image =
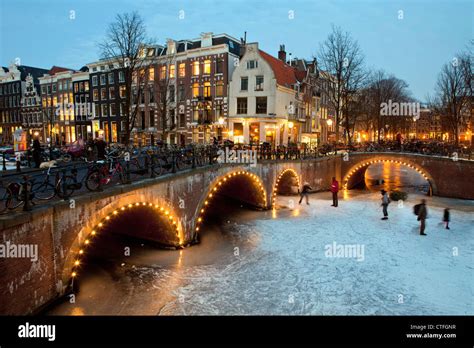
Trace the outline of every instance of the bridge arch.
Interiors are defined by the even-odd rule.
[[[342,186],[345,190],[349,190],[361,182],[365,177],[365,173],[368,167],[373,164],[382,163],[390,163],[402,165],[406,166],[414,170],[420,174],[428,183],[433,194],[437,194],[437,189],[436,184],[432,176],[428,171],[418,164],[414,162],[407,159],[399,160],[400,159],[374,157],[370,159],[363,159],[359,161],[348,169],[343,177],[342,182]]]
[[[296,183],[299,190],[300,185],[300,181],[298,173],[292,168],[287,168],[282,171],[281,171],[276,180],[273,186],[272,197],[272,208],[275,208],[276,196],[281,192],[279,191],[282,187],[286,187],[285,183],[288,179],[288,178],[292,179],[294,178],[296,179]]]
[[[254,206],[259,209],[267,209],[267,194],[263,183],[259,176],[246,170],[233,170],[214,179],[209,186],[209,189],[198,204],[195,216],[197,216],[194,222],[194,238],[196,238],[203,224],[206,212],[207,212],[212,201],[216,196],[218,194],[227,190],[234,192],[236,197],[246,203]],[[238,184],[234,187],[228,185],[233,182]]]
[[[126,204],[119,200],[108,205],[98,212],[98,218],[91,224],[82,228],[77,234],[72,244],[66,251],[65,259],[62,270],[62,285],[71,286],[80,273],[83,261],[91,247],[93,247],[94,241],[99,235],[119,222],[122,217],[126,218],[130,218],[130,214],[135,214],[138,209],[146,209],[157,217],[159,223],[164,229],[165,236],[157,236],[154,241],[164,245],[173,246],[179,246],[183,244],[184,238],[183,228],[178,217],[170,206],[166,202],[157,200],[145,201],[138,199],[143,197],[128,197]],[[135,235],[136,238],[140,238],[140,235]]]

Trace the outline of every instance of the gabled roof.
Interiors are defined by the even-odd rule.
[[[33,80],[36,85],[38,82],[38,78],[44,75],[49,70],[45,69],[28,66],[22,65],[19,66],[17,66],[18,69],[21,73],[21,79],[23,82],[30,73],[33,78]]]
[[[47,72],[49,75],[53,75],[60,72],[71,71],[75,71],[72,69],[56,66],[54,66]]]
[[[276,58],[261,50],[259,50],[259,53],[264,60],[269,64],[274,72],[277,82],[279,85],[290,88],[298,81],[295,73],[295,69],[282,61]]]

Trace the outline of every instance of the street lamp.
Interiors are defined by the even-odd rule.
[[[333,122],[332,119],[327,119],[327,124],[328,126],[332,126]]]
[[[219,125],[223,126],[221,125],[223,125],[225,121],[223,117],[219,117],[218,121]]]
[[[294,123],[290,121],[289,123],[288,121],[288,128],[291,129],[294,127]]]

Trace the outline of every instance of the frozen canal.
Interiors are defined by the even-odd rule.
[[[299,315],[457,315],[474,314],[474,202],[442,198],[428,198],[429,218],[425,237],[420,236],[412,206],[425,196],[411,193],[404,205],[399,207],[396,202],[389,205],[389,221],[381,221],[380,193],[374,191],[351,191],[345,198],[342,191],[338,209],[331,207],[329,192],[310,195],[310,205],[297,205],[297,197],[279,197],[280,209],[276,211],[256,212],[242,209],[238,206],[229,216],[211,226],[203,234],[200,244],[181,251],[158,250],[113,236],[104,236],[101,245],[79,278],[80,286],[74,304],[65,301],[49,309],[47,314],[84,315],[108,314],[115,315],[234,315],[238,314]],[[451,230],[445,230],[441,222],[443,208],[451,206]],[[117,250],[123,250],[123,246],[131,246],[131,257],[117,257]],[[337,254],[337,248],[347,246],[345,254]]]

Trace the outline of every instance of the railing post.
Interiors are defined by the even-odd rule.
[[[193,144],[192,149],[192,167],[193,169],[196,168],[196,156],[195,147]]]
[[[24,202],[23,209],[23,211],[31,211],[32,209],[30,202],[29,182],[28,178],[26,175],[23,177],[22,190],[22,198]]]
[[[151,167],[150,166],[151,171],[150,176],[151,178],[155,178],[156,177],[155,172],[155,155],[153,152],[150,157]]]
[[[172,173],[176,173],[177,169],[176,171],[176,157],[175,150],[173,149],[171,150],[172,158]]]
[[[2,154],[2,170],[5,171],[7,170],[6,165],[6,154],[4,151]]]
[[[67,200],[67,196],[66,194],[67,190],[66,177],[66,169],[63,169],[62,172],[62,183],[61,187],[63,198],[63,200]]]
[[[98,184],[97,191],[103,191],[102,184],[102,171],[103,167],[101,165],[98,169]]]
[[[212,162],[213,152],[213,148],[211,147],[209,147],[209,165],[210,165],[214,164]]]

